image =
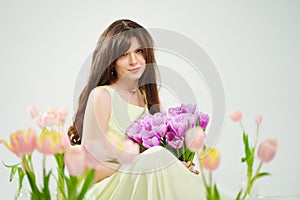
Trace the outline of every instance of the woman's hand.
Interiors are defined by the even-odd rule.
[[[196,165],[190,161],[187,162],[183,161],[182,162],[186,168],[190,170],[192,172],[198,175],[199,173],[199,171],[194,169],[193,167]]]

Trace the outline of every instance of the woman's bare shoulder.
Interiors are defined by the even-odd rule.
[[[108,90],[104,87],[103,86],[99,86],[93,89],[94,90],[93,94],[94,92],[94,97],[96,102],[100,102],[98,101],[104,102],[108,102],[106,101],[110,102],[111,100],[111,95]]]

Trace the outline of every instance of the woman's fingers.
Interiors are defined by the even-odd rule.
[[[194,169],[193,167],[196,165],[190,161],[187,162],[183,161],[182,162],[186,168],[190,170],[192,172],[198,175],[199,173],[199,171]]]

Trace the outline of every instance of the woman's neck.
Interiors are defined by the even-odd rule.
[[[134,93],[138,90],[138,80],[136,81],[130,81],[126,80],[126,82],[121,80],[116,81],[114,84],[112,84],[117,90],[125,92]]]

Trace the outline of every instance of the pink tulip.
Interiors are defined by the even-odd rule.
[[[34,119],[37,115],[38,117],[38,112],[35,106],[30,106],[29,108],[28,106],[27,112],[32,119]]]
[[[273,139],[267,139],[263,141],[262,141],[259,146],[257,154],[259,159],[264,162],[267,163],[271,161],[274,157],[275,156],[278,145],[277,140]]]
[[[34,120],[39,127],[42,128],[43,128],[42,120],[40,116],[36,116],[34,119]]]
[[[212,171],[218,168],[218,165],[219,167],[221,157],[220,154],[218,150],[214,148],[208,148],[201,152],[199,152],[198,156],[201,166],[205,169]]]
[[[262,120],[262,116],[260,115],[256,115],[255,118],[256,125],[257,123],[258,125],[261,124]]]
[[[84,151],[81,146],[73,146],[73,147],[67,150],[64,155],[64,162],[70,174],[70,175],[75,176],[82,175],[84,172],[86,168],[86,164],[85,159],[86,159],[86,155]]]
[[[66,118],[68,115],[68,108],[66,107],[61,107],[58,111],[61,118]]]
[[[230,116],[230,117],[234,122],[238,122],[242,120],[242,113],[240,111],[237,111],[233,112]]]
[[[55,124],[57,121],[56,115],[55,115],[51,113],[45,112],[47,113],[44,113],[42,117],[42,121],[41,122],[44,127],[47,126],[45,127],[50,127],[54,125],[55,125]]]
[[[189,150],[193,151],[194,152],[198,151],[202,148],[204,141],[204,140],[206,136],[202,128],[200,127],[196,127],[191,129],[190,129],[186,132],[185,139],[186,144]]]
[[[69,149],[71,145],[70,140],[67,134],[65,133],[61,133],[61,148],[64,149]]]
[[[68,115],[68,111],[67,107],[61,107],[58,111],[58,124],[60,125],[64,124],[66,120]]]
[[[40,136],[38,137],[37,142],[37,148],[41,153],[48,154],[52,154],[61,153],[64,151],[63,146],[64,146],[62,137],[62,133],[57,131],[50,131],[45,128],[44,128]]]
[[[10,135],[10,144],[6,141],[2,139],[1,138],[0,143],[6,144],[5,145],[6,147],[18,156],[20,157],[26,154],[32,153],[33,151],[36,147],[36,134],[34,130],[30,128],[26,131],[23,130],[15,132]]]

